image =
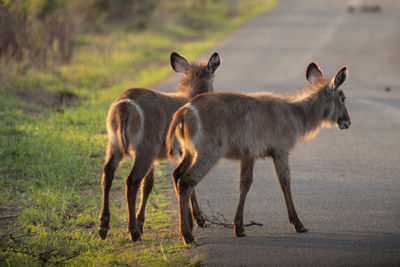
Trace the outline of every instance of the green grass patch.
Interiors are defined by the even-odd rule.
[[[155,24],[143,31],[138,32],[130,29],[128,23],[117,23],[103,26],[99,31],[87,31],[78,36],[72,61],[67,65],[54,65],[45,70],[32,69],[29,65],[9,63],[0,69],[0,219],[0,237],[0,266],[37,266],[61,264],[76,266],[173,266],[196,265],[202,260],[198,257],[190,261],[182,252],[188,247],[181,244],[176,225],[171,225],[172,217],[169,206],[177,204],[170,199],[171,182],[167,181],[163,163],[156,168],[156,182],[147,207],[143,242],[131,243],[125,230],[127,217],[124,189],[124,178],[129,172],[133,161],[126,162],[118,169],[111,193],[111,227],[107,240],[101,240],[97,233],[98,215],[100,211],[101,199],[100,179],[107,137],[104,122],[109,105],[124,89],[133,86],[150,86],[172,72],[169,62],[169,54],[174,50],[192,59],[209,49],[228,32],[271,7],[275,1],[270,0],[234,1],[219,0],[212,4],[210,0],[201,10],[188,8],[185,14],[177,13],[171,1],[169,8],[174,19]]]

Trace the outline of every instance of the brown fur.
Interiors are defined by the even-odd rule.
[[[108,137],[108,144],[102,179],[103,203],[100,218],[99,233],[102,238],[106,238],[110,220],[109,203],[109,193],[116,168],[124,157],[135,155],[135,162],[132,170],[126,180],[126,196],[128,203],[128,230],[133,241],[140,240],[143,230],[146,203],[153,186],[154,162],[167,157],[165,142],[166,135],[172,116],[176,110],[189,101],[190,98],[200,93],[213,91],[212,83],[215,71],[220,63],[219,55],[215,52],[208,62],[190,63],[183,57],[176,53],[171,53],[171,64],[174,70],[185,74],[178,84],[177,93],[164,93],[149,89],[141,88],[133,88],[125,90],[112,104],[109,110],[106,122]],[[194,216],[200,226],[204,225],[205,220],[198,206],[194,192],[191,196]],[[135,212],[136,196],[141,183],[141,202],[136,217]]]
[[[350,127],[350,120],[345,106],[343,91],[338,88],[346,80],[347,68],[343,67],[332,80],[322,77],[322,73],[314,62],[308,66],[306,75],[311,85],[302,91],[292,96],[285,97],[265,92],[245,94],[233,93],[208,93],[197,96],[176,112],[171,123],[167,137],[167,148],[172,152],[174,135],[178,137],[183,149],[183,158],[173,174],[176,182],[176,190],[180,206],[180,232],[185,243],[191,243],[194,239],[186,219],[190,216],[187,202],[191,192],[221,157],[240,160],[241,164],[240,185],[240,196],[234,221],[236,236],[244,236],[243,219],[243,210],[246,195],[252,182],[252,172],[255,158],[273,157],[276,172],[285,198],[290,222],[298,233],[307,231],[296,214],[290,190],[290,174],[288,162],[288,156],[289,152],[299,140],[315,137],[321,127],[336,124],[341,130]]]

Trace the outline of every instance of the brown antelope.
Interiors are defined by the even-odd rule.
[[[100,216],[99,233],[102,239],[106,238],[110,220],[109,201],[109,194],[116,168],[124,157],[136,155],[134,165],[126,180],[126,196],[128,204],[128,219],[127,228],[133,241],[141,240],[145,215],[145,208],[148,197],[152,189],[154,181],[153,175],[154,171],[154,164],[156,160],[167,158],[165,139],[170,121],[175,111],[186,103],[197,94],[214,91],[212,85],[214,73],[220,64],[220,58],[217,52],[212,55],[208,62],[190,63],[182,56],[173,52],[170,57],[172,68],[177,72],[185,73],[178,83],[177,93],[162,93],[150,89],[138,88],[127,89],[111,104],[106,121],[108,136],[108,145],[102,177],[103,204]],[[199,226],[204,226],[205,220],[197,203],[194,193],[191,197],[193,214]],[[136,196],[141,183],[141,200],[139,209],[135,218],[135,212]]]
[[[347,75],[347,66],[342,67],[332,80],[322,77],[322,72],[314,62],[307,67],[306,76],[311,85],[296,95],[286,97],[265,92],[244,94],[234,93],[206,93],[198,96],[182,107],[175,113],[170,126],[167,138],[167,149],[171,150],[173,146],[173,135],[177,136],[183,150],[182,159],[173,173],[176,192],[178,197],[180,214],[180,233],[185,243],[193,243],[192,227],[188,201],[190,194],[196,186],[221,157],[241,161],[240,184],[240,195],[234,220],[234,229],[236,236],[244,236],[243,217],[243,212],[246,195],[251,185],[254,161],[258,158],[272,157],[281,188],[286,202],[289,220],[297,232],[303,232],[307,231],[298,217],[292,199],[290,185],[291,180],[288,162],[288,153],[299,140],[315,137],[322,126],[331,126],[336,124],[339,129],[347,129],[350,125],[350,120],[345,105],[345,97],[343,91],[339,88],[345,80]]]

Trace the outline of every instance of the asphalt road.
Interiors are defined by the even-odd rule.
[[[237,30],[203,57],[209,57],[214,50],[219,52],[224,62],[216,72],[215,91],[252,92],[266,90],[287,95],[305,84],[305,72],[307,64],[312,61],[316,61],[327,76],[333,76],[342,65],[347,65],[349,70],[348,79],[343,88],[347,97],[347,106],[352,123],[350,129],[341,131],[335,128],[322,130],[316,138],[300,144],[292,151],[290,158],[292,177],[292,194],[298,215],[309,232],[304,234],[296,234],[290,226],[282,193],[275,177],[271,159],[259,160],[255,166],[253,183],[246,200],[244,216],[245,224],[251,220],[264,224],[260,226],[245,227],[246,237],[236,238],[232,229],[212,225],[205,229],[194,228],[194,236],[200,245],[192,250],[193,254],[204,254],[203,264],[209,266],[400,266],[400,4],[399,0],[362,1],[282,0],[273,10]],[[228,222],[232,222],[238,198],[238,161],[221,161],[196,188],[200,205],[208,216],[224,216]],[[357,7],[354,13],[348,12],[348,5],[377,4],[381,7],[381,12],[361,12]],[[166,90],[175,87],[178,76],[174,75],[157,88]]]

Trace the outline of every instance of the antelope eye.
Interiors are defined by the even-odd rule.
[[[341,96],[340,98],[342,102],[345,102],[346,97],[345,96]]]

